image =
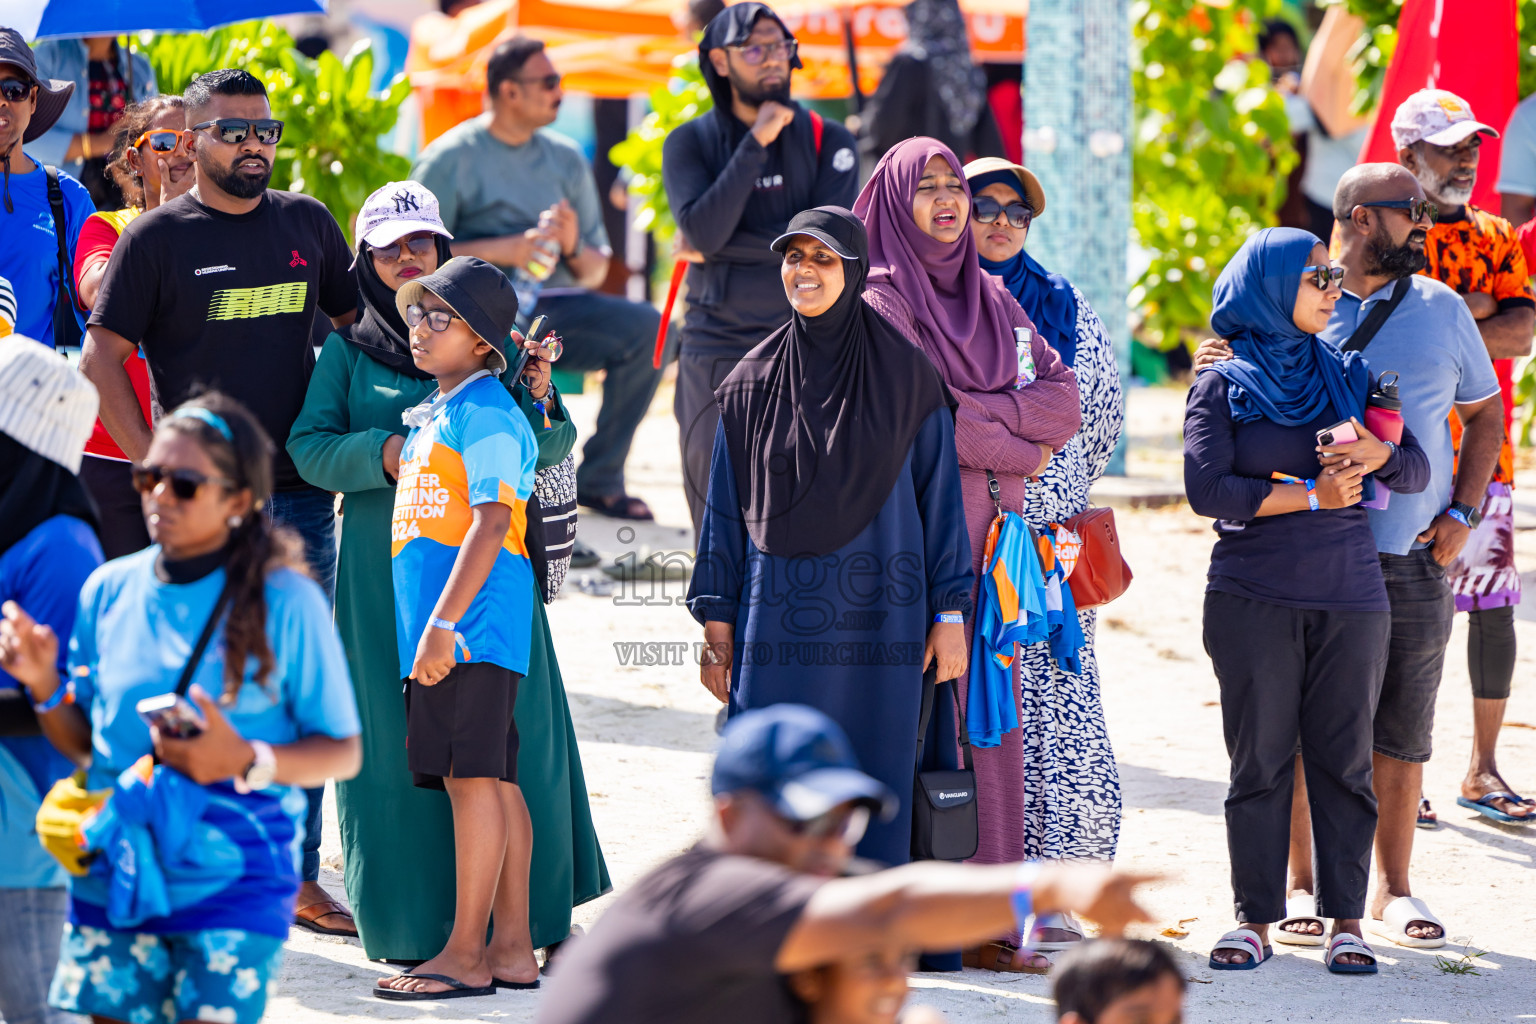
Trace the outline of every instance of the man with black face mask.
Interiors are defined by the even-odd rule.
[[[790,318],[791,311],[779,277],[780,260],[769,247],[799,211],[822,205],[852,206],[858,190],[858,163],[853,136],[842,126],[800,107],[790,99],[791,74],[800,65],[793,36],[768,5],[751,2],[732,4],[710,21],[699,44],[699,63],[714,100],[714,110],[672,131],[663,148],[663,176],[668,199],[683,237],[683,255],[694,262],[688,273],[688,308],[683,325],[674,410],[679,425],[687,498],[696,532],[701,523],[718,412],[713,392],[743,355]]]
[[[151,434],[123,364],[141,351],[148,366],[156,418],[206,388],[217,389],[246,405],[273,440],[275,486],[265,511],[301,534],[312,573],[330,595],[336,574],[333,495],[303,482],[284,446],[302,406],[315,357],[311,339],[316,306],[339,328],[356,318],[357,293],[350,248],[328,208],[311,197],[267,188],[284,123],[273,120],[264,85],[244,70],[222,69],[199,76],[186,91],[187,147],[196,161],[198,183],[191,191],[136,218],[124,229],[103,279],[84,341],[80,369],[99,390],[101,421],[129,459],[140,463],[147,453]],[[311,791],[299,908],[307,925],[336,934],[355,934],[349,914],[318,885],[321,790]]]
[[[1466,302],[1445,284],[1418,273],[1426,266],[1425,244],[1434,215],[1417,178],[1398,164],[1376,163],[1354,166],[1340,181],[1333,201],[1344,288],[1322,339],[1347,350],[1362,348],[1374,375],[1396,372],[1403,420],[1430,457],[1431,483],[1421,494],[1392,494],[1388,508],[1368,510],[1393,615],[1388,664],[1374,720],[1373,785],[1379,806],[1375,845],[1376,879],[1365,926],[1401,945],[1431,948],[1444,945],[1448,929],[1410,889],[1409,870],[1424,764],[1430,757],[1433,714],[1455,607],[1445,570],[1468,542],[1468,515],[1481,502],[1497,461],[1504,432],[1498,383],[1486,346]],[[1297,771],[1297,807],[1291,837],[1289,915],[1271,935],[1279,942],[1315,946],[1324,924],[1315,914],[1311,833],[1306,821],[1305,780]],[[1198,370],[1231,353],[1224,342],[1206,341],[1195,356]],[[1353,445],[1332,444],[1318,460],[1331,466],[1353,456]],[[1449,417],[1453,409],[1464,426],[1458,465],[1453,453]]]

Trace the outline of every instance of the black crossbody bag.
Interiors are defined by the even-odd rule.
[[[1340,347],[1343,352],[1361,352],[1369,345],[1386,321],[1406,297],[1411,288],[1411,276],[1397,279],[1391,298],[1377,304],[1346,342]]]
[[[972,752],[964,715],[953,679],[935,684],[936,666],[924,674],[922,703],[917,740],[913,800],[911,855],[914,860],[964,860],[975,855],[979,845],[978,809]],[[922,770],[925,741],[940,689],[956,707],[963,766],[959,769]]]
[[[59,275],[59,283],[53,317],[53,347],[58,351],[80,344],[83,334],[75,315],[76,304],[75,287],[66,238],[71,229],[65,214],[63,194],[59,181],[59,169],[53,166],[45,166],[47,196],[55,229],[57,266]]]

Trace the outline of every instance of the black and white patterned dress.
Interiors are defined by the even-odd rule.
[[[1021,646],[1021,719],[1025,760],[1025,857],[1052,860],[1111,860],[1115,856],[1122,815],[1120,783],[1101,704],[1099,671],[1094,650],[1096,610],[1078,613],[1086,645],[1081,656],[1082,673],[1065,673],[1050,659],[1046,642]],[[1024,518],[1037,530],[1086,510],[1090,486],[1102,476],[1123,431],[1124,407],[1120,376],[1111,340],[1085,298],[1074,288],[1077,313],[1075,370],[1082,403],[1082,429],[1050,463],[1041,481],[1028,484]]]

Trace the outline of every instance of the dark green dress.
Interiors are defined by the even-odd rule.
[[[448,938],[454,918],[455,878],[451,808],[445,793],[415,787],[406,763],[405,716],[395,636],[389,536],[395,489],[382,470],[382,448],[390,434],[406,435],[400,413],[427,398],[436,383],[404,375],[370,357],[335,333],[324,344],[287,448],[306,482],[344,495],[336,597],[336,621],[350,664],[361,718],[364,761],[358,776],[337,786],[346,891],[366,954],[370,959],[425,960],[437,955]],[[520,736],[519,778],[532,820],[534,839],[530,887],[530,929],[536,949],[564,939],[570,928],[571,908],[601,895],[612,887],[592,823],[576,740],[542,601],[536,598],[530,668],[519,689],[515,713]],[[551,429],[518,387],[517,394],[540,440],[540,468],[560,461],[572,449],[576,431],[556,401],[550,409]]]

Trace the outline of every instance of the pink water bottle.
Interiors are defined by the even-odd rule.
[[[1404,426],[1401,410],[1403,406],[1398,393],[1398,375],[1394,372],[1384,372],[1368,395],[1364,419],[1367,429],[1379,439],[1397,444],[1401,442]],[[1375,490],[1377,495],[1370,501],[1361,503],[1364,508],[1384,509],[1388,507],[1391,492],[1378,481]]]

